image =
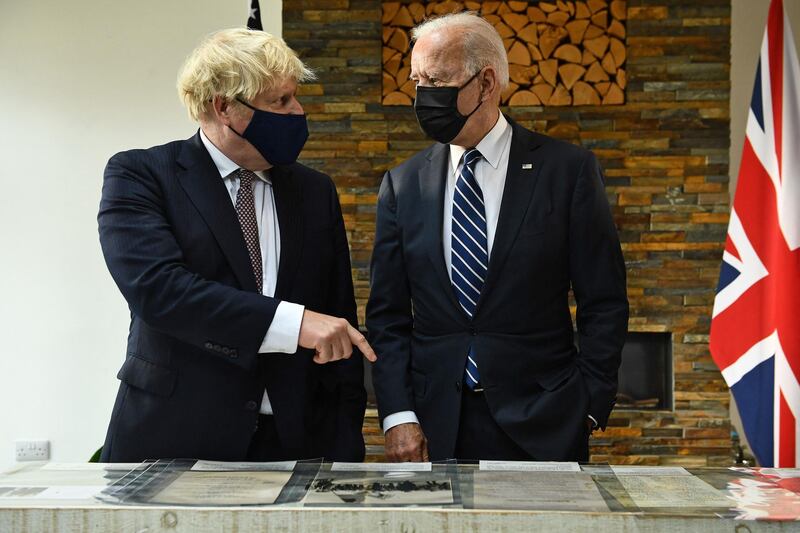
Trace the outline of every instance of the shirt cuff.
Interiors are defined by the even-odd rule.
[[[281,301],[278,305],[272,321],[259,349],[259,353],[287,353],[294,354],[297,350],[300,330],[304,312],[304,306],[288,302]]]
[[[383,429],[384,433],[388,432],[392,428],[398,425],[409,423],[414,423],[419,424],[418,418],[413,411],[403,411],[394,413],[385,417],[383,421]]]
[[[587,417],[593,422],[593,429],[598,427],[598,423],[597,421],[592,415],[588,414],[587,413]]]

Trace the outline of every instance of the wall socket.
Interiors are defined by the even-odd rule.
[[[19,440],[15,442],[15,458],[17,462],[30,461],[48,461],[50,458],[50,442],[47,440],[38,440],[34,441],[28,440]]]

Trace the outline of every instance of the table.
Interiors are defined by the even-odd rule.
[[[21,465],[0,475],[0,531],[74,532],[95,531],[175,532],[238,531],[356,531],[409,533],[427,531],[529,531],[537,530],[578,531],[698,531],[711,532],[800,531],[800,471],[772,469],[653,469],[635,470],[605,465],[585,465],[576,470],[547,469],[526,472],[489,470],[490,466],[448,464],[428,466],[429,472],[452,481],[453,504],[409,507],[365,503],[328,505],[310,503],[307,499],[316,485],[307,482],[331,476],[352,481],[354,476],[389,476],[393,466],[351,465],[342,471],[329,464],[314,463],[303,465],[310,477],[295,486],[308,495],[274,505],[208,505],[192,506],[158,503],[158,497],[137,502],[135,489],[118,501],[101,501],[94,496],[101,491],[119,495],[132,477],[157,485],[156,495],[179,476],[194,476],[193,461],[157,472],[151,466],[44,463]],[[592,491],[594,486],[602,498],[586,504],[574,495],[582,490]],[[292,482],[299,476],[300,467],[289,468]],[[566,483],[585,483],[571,491]],[[587,510],[600,502],[604,510]],[[493,502],[504,509],[485,507]],[[539,490],[554,486],[550,493]],[[678,507],[658,507],[666,503]],[[417,473],[408,476],[430,476]]]

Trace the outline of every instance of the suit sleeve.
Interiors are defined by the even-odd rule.
[[[413,323],[410,292],[402,246],[402,234],[397,222],[397,204],[391,174],[387,172],[380,187],[377,209],[375,242],[371,263],[370,297],[367,305],[366,320],[372,346],[378,358],[372,368],[374,386],[381,420],[394,413],[415,410],[410,379],[410,341]]]
[[[255,367],[257,353],[278,305],[278,300],[205,279],[187,269],[163,206],[164,199],[158,182],[131,153],[122,152],[113,157],[106,166],[98,219],[100,242],[106,263],[113,278],[133,312],[151,327],[200,348],[249,370]],[[225,354],[220,347],[228,348]]]
[[[619,241],[605,193],[599,163],[591,152],[584,159],[573,194],[570,217],[570,273],[573,291],[577,305],[577,322],[579,353],[578,364],[588,388],[590,397],[589,414],[593,416],[601,428],[605,428],[616,398],[618,369],[621,361],[621,353],[627,331],[628,311],[625,265]]]
[[[364,359],[358,350],[354,349],[352,356],[348,359],[327,364],[336,375],[337,387],[336,425],[337,433],[334,444],[334,450],[325,456],[330,460],[361,462],[365,457],[365,448],[362,429],[366,405],[366,391],[364,387]],[[330,313],[335,316],[345,318],[354,328],[358,329],[357,309],[354,294],[349,247],[339,199],[333,182],[331,182],[331,209],[334,225],[335,269],[332,275]]]

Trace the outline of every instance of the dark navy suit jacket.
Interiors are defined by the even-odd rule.
[[[307,309],[346,318],[356,327],[356,312],[346,234],[335,186],[329,177],[299,164],[272,168],[271,175],[280,230],[281,252],[275,298],[259,295],[245,243],[228,191],[197,134],[189,139],[147,149],[126,151],[113,156],[106,167],[98,221],[102,249],[111,274],[130,307],[131,322],[124,362],[119,373],[120,385],[103,450],[102,461],[122,462],[178,457],[244,461],[254,431],[264,388],[268,391],[281,444],[295,458],[324,456],[333,460],[361,461],[365,453],[361,430],[366,398],[363,383],[363,363],[356,352],[350,360],[324,365],[314,364],[312,351],[300,349],[294,354],[257,354],[281,299],[305,305]]]
[[[381,420],[394,412],[414,410],[429,441],[430,458],[434,460],[453,457],[457,436],[464,369],[469,346],[473,345],[486,400],[496,421],[517,444],[538,460],[588,460],[587,414],[591,414],[604,427],[615,400],[618,367],[627,328],[628,307],[623,256],[605,194],[600,167],[591,151],[526,130],[510,120],[513,130],[505,187],[487,275],[473,320],[459,306],[443,258],[442,235],[445,181],[448,170],[449,147],[438,143],[386,173],[379,194],[376,231],[366,323],[378,360],[373,366],[373,377]],[[575,347],[568,295],[572,290],[577,304],[578,351]]]

